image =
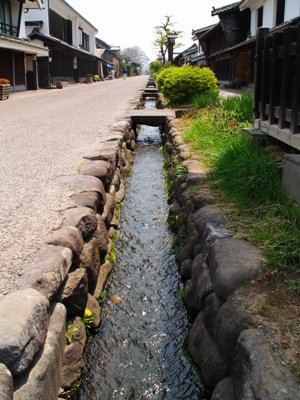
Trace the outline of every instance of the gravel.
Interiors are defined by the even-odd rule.
[[[137,98],[139,89],[146,83],[146,76],[102,82],[90,85],[70,85],[61,90],[44,90],[12,94],[8,100],[0,101],[0,269],[0,298],[16,289],[16,283],[24,268],[45,242],[46,238],[53,229],[58,229],[62,221],[62,212],[74,203],[68,198],[71,193],[54,181],[58,175],[75,175],[83,156],[98,148],[101,138],[109,134],[112,123],[123,117],[125,113],[130,107],[130,100]]]

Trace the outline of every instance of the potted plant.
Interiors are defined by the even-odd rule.
[[[10,90],[10,81],[8,79],[0,77],[0,100],[7,99],[9,98]]]

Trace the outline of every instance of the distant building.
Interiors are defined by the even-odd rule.
[[[191,65],[191,61],[194,56],[198,53],[198,47],[195,43],[183,51],[174,58],[173,64],[179,66],[187,65]]]
[[[81,82],[85,80],[87,75],[93,75],[98,73],[98,64],[100,59],[96,54],[96,46],[95,41],[97,30],[93,25],[82,16],[64,0],[44,0],[44,8],[41,10],[36,10],[30,9],[25,16],[26,32],[28,37],[37,44],[45,46],[49,49],[49,56],[38,56],[38,65],[39,87],[46,87],[59,81],[68,81]]]
[[[0,0],[0,76],[10,80],[12,91],[16,91],[30,89],[37,89],[38,85],[37,66],[37,57],[48,57],[48,49],[44,47],[42,43],[34,43],[26,37],[25,26],[25,11],[36,7],[40,13],[43,6],[43,1],[39,0],[29,0],[25,1],[13,0]]]
[[[99,38],[96,38],[96,52],[97,56],[101,57],[102,61],[101,66],[101,70],[100,75],[102,79],[112,78],[114,77],[119,78],[122,74],[120,65],[122,62],[123,58],[120,54],[120,47],[107,44],[106,42]]]

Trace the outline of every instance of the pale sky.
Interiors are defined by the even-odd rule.
[[[97,0],[68,0],[66,1],[99,30],[97,36],[109,44],[121,46],[121,49],[127,47],[138,46],[147,54],[151,61],[156,58],[157,50],[153,47],[152,43],[155,37],[154,32],[154,27],[164,21],[164,15],[172,15],[172,21],[176,22],[175,29],[184,31],[184,35],[179,41],[185,45],[179,50],[183,50],[194,43],[191,38],[193,29],[197,29],[218,22],[218,17],[211,17],[211,11],[213,6],[216,8],[236,2],[233,0],[153,0],[149,1],[135,0],[109,0],[105,1]]]

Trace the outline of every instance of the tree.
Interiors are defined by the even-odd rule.
[[[175,31],[174,28],[176,24],[176,23],[171,20],[172,16],[165,16],[165,21],[164,21],[159,25],[154,27],[154,32],[156,36],[156,37],[153,43],[155,47],[159,48],[159,53],[162,59],[162,63],[165,64],[166,60],[166,54],[168,50],[168,40],[167,36],[171,33],[175,33],[180,37],[182,33],[182,31]],[[179,43],[175,43],[173,48],[177,48],[181,46],[181,44]]]
[[[139,47],[137,46],[131,46],[133,47],[128,47],[123,49],[121,53],[124,57],[129,59],[129,60],[139,64],[144,67],[145,67],[148,65],[149,59],[145,52]]]

